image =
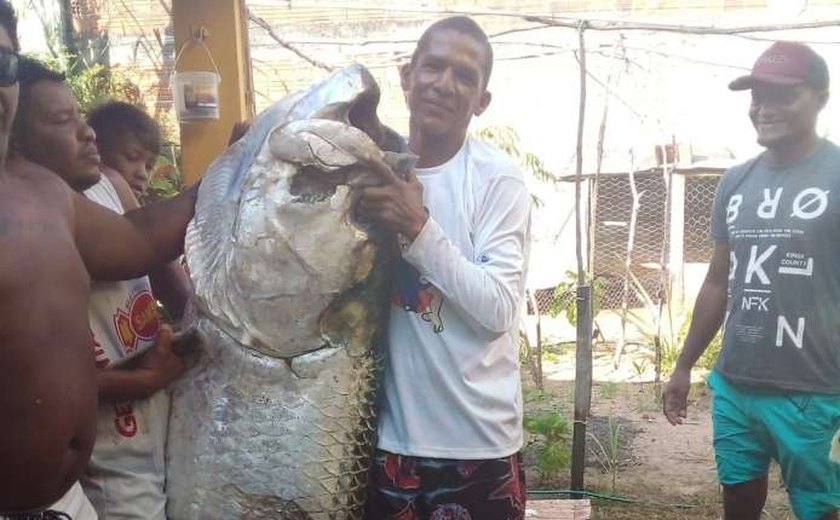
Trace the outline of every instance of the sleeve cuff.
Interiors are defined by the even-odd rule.
[[[430,248],[442,231],[436,221],[430,215],[420,231],[412,242],[408,243],[402,250],[403,258],[423,273],[424,264],[423,260]]]

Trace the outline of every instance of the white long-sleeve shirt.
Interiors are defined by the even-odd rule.
[[[416,170],[424,189],[424,203],[431,213],[426,225],[403,254],[403,262],[398,266],[389,327],[389,349],[385,363],[383,397],[379,423],[379,448],[396,454],[455,459],[483,459],[507,456],[519,450],[522,444],[522,408],[518,361],[518,318],[523,299],[528,252],[530,198],[520,170],[503,151],[469,137],[456,155],[438,167]]]

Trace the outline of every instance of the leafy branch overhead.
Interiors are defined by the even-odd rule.
[[[478,139],[491,143],[497,146],[520,164],[525,171],[538,181],[557,185],[561,180],[551,172],[537,155],[522,149],[520,138],[513,128],[505,126],[497,127],[484,127],[475,134]],[[532,194],[532,201],[536,207],[544,205],[541,199]]]

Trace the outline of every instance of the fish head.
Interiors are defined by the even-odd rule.
[[[246,135],[227,152],[235,156],[208,173],[222,178],[203,181],[193,223],[188,231],[186,252],[198,304],[217,324],[247,347],[273,357],[288,359],[345,342],[361,349],[376,327],[377,313],[347,295],[369,294],[364,290],[376,268],[381,249],[392,239],[354,216],[358,190],[383,182],[368,164],[376,157],[391,165],[397,175],[404,175],[415,163],[411,155],[397,152],[404,147],[400,138],[380,123],[376,113],[379,91],[368,72],[358,66],[332,76],[305,94],[295,95],[290,107],[269,109],[277,121],[265,134],[253,160],[234,155],[246,153],[268,125],[258,119]],[[329,316],[343,316],[339,327]]]

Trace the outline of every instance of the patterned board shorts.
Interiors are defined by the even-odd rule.
[[[525,489],[525,478],[520,453],[501,458],[484,460],[454,460],[403,456],[377,450],[371,466],[365,515],[366,520],[520,520],[524,518],[526,494]]]

